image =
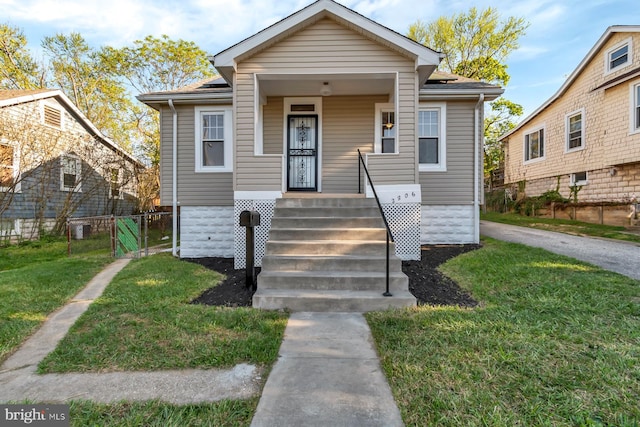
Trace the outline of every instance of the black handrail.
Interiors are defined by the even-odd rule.
[[[386,236],[386,290],[382,295],[388,297],[392,296],[389,287],[389,279],[390,245],[390,241],[395,242],[394,238],[378,197],[376,190],[362,156],[360,150],[358,149],[359,164],[358,171],[358,193],[361,194],[361,165],[364,169],[365,173],[372,190],[387,231]]]

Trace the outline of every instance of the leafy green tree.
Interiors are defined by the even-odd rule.
[[[456,14],[450,17],[441,17],[429,23],[417,21],[409,27],[408,37],[443,53],[444,57],[439,68],[444,71],[505,87],[510,79],[507,69],[506,60],[511,52],[519,48],[518,39],[525,34],[528,24],[523,18],[510,17],[501,21],[497,9],[490,7],[480,11],[473,6],[468,12]],[[493,170],[497,169],[503,160],[503,151],[498,137],[515,126],[515,121],[523,112],[522,106],[502,98],[490,103],[491,111],[485,118],[485,176],[490,175]]]
[[[0,24],[0,88],[5,89],[36,89],[45,87],[45,69],[35,61],[27,47],[28,41],[21,29],[5,24]]]
[[[133,108],[133,102],[121,82],[110,73],[110,68],[104,62],[99,52],[89,46],[80,34],[72,33],[68,35],[61,34],[43,38],[42,47],[49,60],[52,75],[51,84],[61,89],[94,125],[124,148],[131,151],[134,136],[135,122],[131,119],[129,111]]]

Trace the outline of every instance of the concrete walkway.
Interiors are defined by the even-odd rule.
[[[97,402],[110,403],[123,400],[139,401],[156,399],[171,403],[180,404],[217,401],[224,399],[243,399],[258,395],[260,391],[260,372],[255,366],[243,364],[227,370],[192,370],[145,372],[80,373],[36,375],[37,366],[49,352],[53,351],[72,325],[102,293],[113,277],[129,263],[130,259],[121,259],[112,263],[90,281],[84,289],[73,298],[71,302],[50,316],[39,330],[0,366],[0,402],[31,400],[55,403],[78,399],[91,400]]]
[[[321,313],[299,312],[291,315],[285,331],[285,337],[280,349],[280,357],[268,378],[251,427],[290,426],[402,426],[403,422],[386,379],[383,374],[373,345],[370,330],[362,314],[356,313]]]
[[[403,426],[402,419],[380,366],[372,341],[370,330],[362,314],[356,313],[293,313],[289,319],[280,351],[280,357],[270,374],[263,391],[252,426]],[[109,265],[100,273],[67,305],[50,316],[40,329],[19,348],[0,368],[0,403],[29,400],[36,402],[63,403],[73,400],[88,400],[104,403],[156,400],[177,404],[212,402],[224,399],[244,399],[260,395],[261,370],[252,365],[242,364],[226,370],[184,370],[149,372],[75,373],[37,375],[37,366],[49,352],[53,351],[72,325],[101,294],[116,274],[130,261],[122,258]]]
[[[577,236],[562,233],[484,221],[480,221],[480,231],[482,235],[503,241],[519,243],[534,247],[538,247],[555,253],[571,257],[635,279],[640,281],[640,244],[615,240]]]

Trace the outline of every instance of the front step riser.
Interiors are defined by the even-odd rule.
[[[277,241],[295,241],[299,242],[305,240],[386,240],[386,230],[373,228],[355,229],[317,229],[313,228],[305,229],[281,229],[272,227],[269,233],[269,239]]]
[[[378,209],[370,207],[348,207],[344,208],[322,207],[280,208],[276,207],[274,211],[274,217],[287,217],[302,218],[317,217],[338,218],[361,217],[365,217],[380,218],[380,213]]]
[[[341,277],[333,277],[329,278],[320,276],[302,279],[298,277],[272,276],[263,277],[258,274],[258,289],[277,289],[282,290],[286,289],[303,290],[344,290],[367,291],[374,291],[378,290],[382,293],[386,288],[386,283],[385,278]],[[408,280],[407,276],[401,277],[390,277],[389,286],[392,292],[408,290]]]
[[[349,207],[371,207],[378,208],[375,199],[357,198],[306,198],[304,199],[282,198],[276,200],[276,208],[294,208],[301,207],[305,208],[314,207],[334,207],[338,208]]]
[[[322,218],[314,217],[307,218],[281,217],[273,217],[271,223],[272,228],[289,229],[302,229],[312,227],[319,229],[330,228],[380,228],[384,227],[384,221],[379,217],[375,218],[371,217],[363,218],[330,218],[326,217]]]
[[[412,307],[416,305],[415,298],[380,297],[375,299],[344,298],[338,299],[326,298],[303,298],[271,296],[254,296],[253,302],[253,306],[257,308],[270,310],[285,309],[296,312],[358,312],[379,311],[391,308],[401,308]]]
[[[342,241],[312,242],[268,241],[266,244],[266,254],[271,255],[312,255],[335,256],[349,255],[354,256],[366,256],[370,255],[379,256],[386,256],[386,242],[380,242]],[[395,245],[390,242],[389,249],[391,254],[395,254]]]
[[[369,272],[385,272],[386,268],[385,265],[386,260],[382,258],[362,259],[356,259],[344,257],[340,258],[329,258],[289,257],[285,256],[271,257],[267,255],[262,260],[262,270],[273,271],[346,271]],[[401,271],[401,260],[394,256],[389,261],[390,271]]]

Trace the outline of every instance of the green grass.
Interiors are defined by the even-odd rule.
[[[167,254],[160,254],[133,261],[118,274],[102,295],[74,325],[55,351],[48,355],[40,365],[40,372],[158,370],[188,368],[210,368],[229,367],[242,362],[269,366],[276,360],[287,319],[287,313],[262,311],[249,308],[227,308],[188,304],[189,302],[221,279],[221,275],[196,264],[178,260]]]
[[[105,254],[86,255],[68,258],[65,253],[59,254],[56,244],[42,246],[30,245],[0,249],[0,342],[0,361],[4,360],[29,336],[42,324],[49,314],[62,306],[86,285],[90,279],[113,260]]]
[[[512,213],[504,213],[489,212],[481,214],[481,219],[495,222],[527,227],[535,228],[571,234],[607,238],[640,243],[640,235],[625,232],[625,227],[587,223],[578,221],[559,219],[532,217],[525,216]]]
[[[249,426],[258,401],[258,397],[254,399],[234,401],[227,400],[209,404],[189,405],[176,406],[158,402],[132,403],[123,402],[109,405],[82,401],[71,402],[70,409],[70,417],[71,425],[80,427],[89,426],[112,426],[129,427],[147,426],[151,427],[214,426]]]
[[[640,282],[567,258],[520,245],[487,240],[482,249],[461,256],[441,266],[441,271],[455,280],[482,303],[481,308],[422,307],[411,310],[367,314],[383,366],[406,425],[471,426],[538,426],[639,426],[640,420]]]

